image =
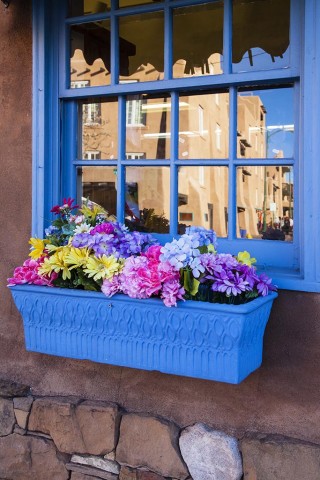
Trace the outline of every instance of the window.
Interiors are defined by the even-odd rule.
[[[316,205],[320,204],[317,193],[319,145],[313,127],[319,121],[309,113],[318,94],[310,72],[318,72],[312,52],[313,33],[318,31],[316,7],[310,0],[219,0],[208,2],[201,0],[165,0],[161,2],[138,2],[133,6],[127,2],[109,1],[97,9],[97,2],[85,2],[86,8],[80,8],[81,2],[62,0],[43,6],[40,0],[35,0],[35,129],[43,128],[44,134],[34,139],[35,165],[42,164],[41,157],[46,159],[44,170],[35,168],[35,192],[47,190],[43,205],[34,210],[34,229],[43,230],[43,218],[48,219],[49,206],[64,196],[84,197],[84,192],[110,203],[119,221],[126,221],[129,227],[160,234],[161,241],[184,231],[183,218],[192,212],[188,224],[214,228],[218,232],[220,249],[234,253],[245,249],[260,260],[260,266],[274,273],[278,284],[287,288],[314,289],[320,277],[314,258],[318,258],[317,248],[305,248],[317,236],[320,226],[309,225],[317,216]],[[293,223],[293,233],[283,242],[262,240],[263,229],[288,215]],[[37,35],[47,24],[51,25],[43,52]],[[306,197],[312,186],[312,203]],[[42,81],[46,86],[44,93],[40,87]]]

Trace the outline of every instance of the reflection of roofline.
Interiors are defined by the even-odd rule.
[[[240,143],[241,143],[246,147],[252,147],[252,145],[246,140],[248,139],[243,138],[245,139],[240,139]]]

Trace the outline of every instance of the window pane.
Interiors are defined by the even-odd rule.
[[[177,78],[189,76],[208,75],[218,74],[222,73],[223,31],[223,2],[212,2],[207,4],[195,6],[174,9],[173,20],[173,77]]]
[[[218,236],[223,237],[227,237],[228,227],[228,167],[196,166],[198,167],[179,167],[178,188],[179,195],[178,199],[179,207],[179,234],[184,233],[186,227],[191,225],[204,227],[208,229],[214,229]]]
[[[294,197],[293,174],[293,168],[286,166],[269,166],[263,167],[261,166],[237,167],[237,234],[238,238],[251,238],[269,240],[279,240],[292,241],[293,237]]]
[[[153,0],[119,0],[119,8],[135,6],[140,5],[151,4],[155,1]],[[159,3],[164,3],[160,0],[156,0],[158,4]]]
[[[163,12],[158,13],[154,13],[128,16],[119,18],[119,36],[120,62],[119,66],[120,72],[120,83],[124,80],[137,81],[141,82],[145,81],[158,80],[163,78],[164,62],[164,21]]]
[[[180,96],[179,101],[179,159],[215,159],[228,158],[229,130],[229,94],[226,92],[219,92],[215,93],[203,93],[198,95]]]
[[[168,233],[170,220],[170,197],[169,193],[170,185],[170,169],[167,167],[126,167],[126,201],[125,222],[129,229],[147,232],[162,233]]]
[[[291,86],[283,88],[255,89],[239,89],[238,96],[237,154],[239,158],[292,158],[294,145],[294,104],[293,100],[294,92]]]
[[[111,0],[69,0],[69,16],[79,16],[91,14],[101,13],[111,9]]]
[[[82,200],[87,198],[101,206],[108,211],[110,215],[114,215],[116,218],[116,200],[117,196],[116,187],[116,167],[93,167],[85,166],[77,169],[77,201],[80,205]]]
[[[289,67],[290,45],[290,0],[233,0],[233,71],[236,72],[256,70],[267,70],[277,68]]]
[[[118,140],[118,100],[112,98],[107,101],[101,102],[98,99],[95,103],[93,98],[93,103],[81,103],[79,110],[79,124],[81,135],[81,143],[79,146],[79,158],[93,160],[101,159],[104,160],[112,160],[117,158]]]
[[[155,97],[147,95],[127,96],[126,107],[126,159],[166,159],[170,157],[170,130],[171,108],[171,99],[167,96]]]
[[[82,24],[72,26],[70,30],[71,40],[70,77],[70,84],[71,88],[81,88],[91,86],[97,86],[110,84],[110,20],[106,21]]]

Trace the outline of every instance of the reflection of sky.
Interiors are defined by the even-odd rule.
[[[260,97],[266,110],[266,126],[275,126],[279,125],[279,129],[270,129],[267,133],[266,142],[267,140],[267,155],[270,159],[276,156],[276,151],[282,150],[284,158],[292,158],[293,156],[294,133],[291,131],[286,131],[280,127],[282,126],[294,124],[293,88],[277,88],[279,89],[261,90],[253,90],[252,93],[247,91],[245,95],[255,95]]]
[[[249,52],[246,52],[243,56],[241,62],[233,64],[233,72],[247,72],[259,70],[268,70],[276,68],[284,68],[289,66],[289,46],[288,48],[281,58],[280,56],[273,57],[261,48],[250,48],[251,52],[252,66],[250,62]]]

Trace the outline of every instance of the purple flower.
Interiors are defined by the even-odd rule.
[[[267,296],[270,290],[271,291],[276,291],[277,287],[276,286],[272,284],[272,279],[267,276],[266,274],[262,273],[258,278],[257,288],[259,295],[263,296]]]

